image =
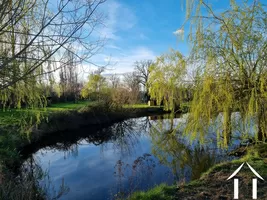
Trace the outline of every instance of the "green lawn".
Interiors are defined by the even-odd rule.
[[[85,106],[92,105],[92,106],[97,104],[97,102],[93,101],[79,101],[81,102],[73,103],[68,102],[64,103],[57,103],[53,104],[50,106],[46,108],[48,111],[52,111],[69,110],[78,109]]]
[[[13,125],[19,124],[23,118],[35,117],[39,113],[48,114],[52,112],[56,112],[61,111],[78,109],[84,106],[88,105],[92,105],[92,106],[97,104],[97,102],[87,101],[81,101],[77,103],[72,103],[68,102],[64,103],[56,103],[46,108],[24,109],[10,109],[0,110],[0,126]]]
[[[55,103],[45,108],[24,109],[10,109],[0,110],[0,126],[4,126],[15,125],[19,124],[24,119],[36,118],[36,116],[42,114],[40,115],[45,116],[50,113],[64,111],[73,110],[81,108],[85,106],[95,106],[99,103],[95,101],[79,101],[81,102],[73,103],[68,102],[64,103]],[[146,108],[158,108],[161,106],[149,106],[146,104],[133,104],[129,105],[124,105],[123,108],[139,108],[137,109]]]
[[[147,107],[154,108],[159,108],[162,106],[150,106],[147,104],[131,104],[129,105],[125,105],[122,107],[127,108],[149,108]]]

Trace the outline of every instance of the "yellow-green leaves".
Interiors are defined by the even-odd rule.
[[[181,53],[173,50],[171,50],[170,53],[158,57],[156,62],[150,67],[150,74],[148,82],[150,87],[149,86],[149,91],[151,98],[156,100],[158,105],[163,101],[166,110],[175,110],[175,107],[181,103],[182,101],[183,80],[185,76],[186,70],[186,62],[184,58]]]
[[[200,68],[204,70],[200,77],[201,80],[196,87],[188,119],[188,124],[186,128],[186,133],[191,133],[193,138],[198,135],[203,136],[214,119],[215,120],[221,115],[221,132],[220,133],[224,140],[224,145],[228,142],[231,131],[231,112],[239,112],[244,123],[249,122],[256,118],[253,122],[257,126],[260,140],[267,135],[267,96],[267,64],[266,60],[267,50],[267,37],[266,33],[267,27],[266,18],[267,20],[266,8],[257,1],[249,2],[245,0],[237,3],[236,0],[230,0],[230,8],[220,13],[212,9],[212,2],[202,1],[195,1],[192,6],[188,0],[188,11],[191,15],[190,23],[191,27],[190,34],[190,39],[193,44],[192,52],[190,57],[193,62],[199,61]],[[205,10],[205,14],[201,15],[201,10]],[[244,132],[251,132],[251,127]]]
[[[89,75],[88,80],[88,81],[84,86],[81,91],[81,96],[84,98],[92,98],[100,100],[101,95],[106,92],[107,88],[107,82],[105,78],[100,74],[102,73],[97,72]]]

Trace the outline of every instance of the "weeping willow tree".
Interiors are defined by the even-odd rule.
[[[101,40],[93,40],[88,38],[97,25],[102,24],[100,21],[101,16],[97,11],[98,7],[105,1],[103,0],[90,1],[84,0],[79,1],[73,0],[1,0],[0,3],[0,107],[6,107],[10,106],[20,108],[22,103],[33,107],[38,106],[44,106],[46,95],[42,88],[51,78],[51,73],[60,68],[69,64],[69,60],[66,61],[66,53],[71,51],[76,59],[75,66],[84,62],[88,62],[92,64],[90,59],[99,49],[103,43]],[[70,48],[79,46],[79,50],[74,51]]]
[[[24,13],[21,15],[19,20],[15,18],[16,12],[13,7],[19,6],[18,3],[20,2],[10,1],[1,1],[1,6],[5,7],[7,12],[6,16],[2,16],[0,38],[1,39],[0,46],[0,58],[1,62],[0,73],[0,83],[1,87],[0,96],[0,106],[6,107],[10,106],[20,108],[22,103],[27,101],[30,104],[43,102],[41,93],[40,89],[37,86],[36,88],[38,80],[33,76],[28,78],[23,81],[15,82],[7,87],[6,88],[2,88],[3,85],[8,82],[13,82],[19,76],[24,72],[28,70],[27,67],[32,64],[33,61],[27,60],[28,52],[24,52],[21,57],[21,59],[15,59],[7,63],[9,57],[15,57],[17,52],[22,50],[30,40],[30,36],[27,35],[32,27],[27,22],[33,20],[33,18],[26,19],[26,9],[33,9],[30,2],[25,1],[24,5],[20,4],[23,7],[19,10]],[[23,34],[17,34],[19,29]],[[6,32],[5,28],[9,30],[9,33]],[[6,62],[6,66],[2,66],[5,64]]]
[[[204,136],[212,122],[221,114],[224,143],[227,144],[231,135],[231,113],[239,110],[244,124],[254,117],[257,131],[256,138],[261,141],[265,140],[267,133],[267,61],[266,57],[267,53],[267,21],[266,6],[255,0],[251,3],[244,1],[238,3],[233,0],[230,1],[230,9],[220,13],[213,11],[212,6],[203,0],[197,1],[187,0],[187,17],[192,26],[189,34],[189,38],[193,45],[190,58],[201,65],[201,81],[195,86],[196,88],[188,119],[186,131],[194,136],[199,135]]]
[[[165,110],[175,111],[183,99],[183,80],[186,73],[186,62],[182,54],[177,51],[171,50],[170,52],[157,58],[156,62],[151,65],[149,69],[150,75],[148,79],[149,90],[149,94],[151,98],[156,100],[157,104],[159,105],[163,102]]]

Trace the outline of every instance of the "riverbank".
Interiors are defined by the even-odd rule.
[[[128,198],[134,200],[167,200],[171,199],[192,200],[228,200],[233,199],[234,195],[233,193],[234,183],[232,179],[227,181],[227,179],[242,163],[247,162],[266,180],[267,178],[267,144],[261,144],[259,145],[251,146],[246,149],[246,153],[243,157],[236,160],[231,161],[222,163],[214,166],[202,175],[200,179],[192,181],[187,184],[174,186],[160,185],[148,191],[144,192],[137,192]],[[255,178],[255,176],[250,170],[248,166],[245,163],[243,167],[236,177],[239,179],[239,199],[252,199],[252,178]],[[267,199],[267,185],[266,181],[262,181],[258,178],[258,199]]]
[[[118,107],[111,107],[102,103],[88,102],[82,102],[77,104],[56,104],[45,109],[33,110],[13,110],[0,113],[0,122],[1,120],[0,129],[1,132],[0,137],[0,158],[3,164],[1,165],[14,166],[14,162],[20,160],[19,155],[22,151],[26,152],[33,149],[34,145],[37,148],[41,146],[50,145],[50,143],[55,143],[55,138],[59,139],[62,138],[75,138],[79,137],[79,134],[73,135],[74,130],[77,130],[85,127],[90,130],[93,129],[99,129],[130,118],[152,115],[158,115],[166,113],[162,107],[155,106],[151,107],[144,105],[137,105]],[[22,119],[23,115],[25,118]]]
[[[140,105],[136,106],[128,106],[120,108],[110,108],[103,106],[100,105],[92,107],[92,106],[66,112],[58,112],[51,116],[49,121],[42,124],[37,128],[33,128],[31,139],[30,141],[26,141],[21,145],[18,146],[18,150],[24,158],[42,148],[48,146],[52,146],[58,143],[68,143],[72,144],[76,142],[80,139],[90,136],[95,138],[94,141],[99,141],[99,145],[106,140],[108,136],[104,135],[90,134],[97,132],[97,131],[110,126],[115,123],[121,122],[128,119],[132,118],[136,118],[145,116],[149,116],[167,114],[168,112],[164,111],[162,107],[150,107],[145,105],[143,106]]]
[[[13,110],[0,113],[0,161],[0,199],[53,199],[46,196],[45,188],[40,187],[38,181],[44,174],[37,174],[37,177],[33,176],[31,172],[21,172],[21,166],[24,161],[28,159],[30,155],[41,148],[60,143],[65,145],[75,143],[81,138],[91,136],[100,143],[107,140],[111,136],[100,134],[92,134],[103,128],[109,126],[114,123],[123,121],[132,118],[166,113],[162,107],[151,107],[144,105],[138,105],[118,107],[113,107],[100,103],[90,103],[86,105],[80,104],[74,105],[56,105],[46,108],[48,110]],[[17,177],[18,174],[22,174],[20,178]],[[59,191],[59,195],[64,194]],[[25,115],[25,118],[19,119]],[[27,122],[28,124],[22,124]],[[26,130],[28,132],[22,132]]]

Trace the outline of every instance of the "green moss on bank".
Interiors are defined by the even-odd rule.
[[[135,200],[170,200],[175,198],[176,194],[176,190],[175,186],[168,186],[164,184],[160,184],[162,185],[157,186],[154,188],[146,192],[142,192],[142,191],[134,193],[130,198],[130,199]]]

